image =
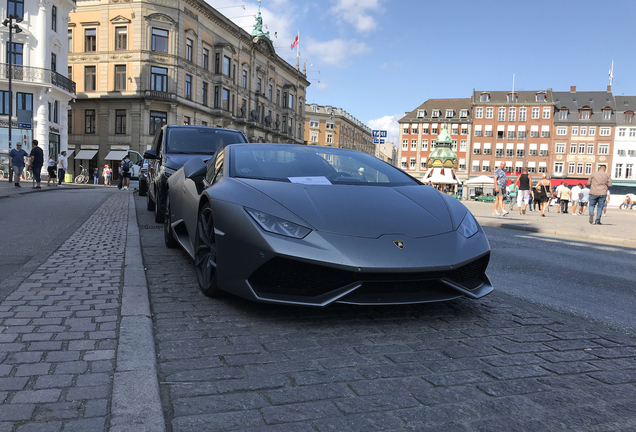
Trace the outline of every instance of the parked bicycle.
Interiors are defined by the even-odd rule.
[[[89,180],[89,177],[88,170],[81,165],[80,164],[81,171],[79,175],[75,177],[74,182],[74,183],[79,184],[87,184]]]

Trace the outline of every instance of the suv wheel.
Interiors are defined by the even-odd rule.
[[[165,210],[166,209],[162,210],[161,201],[161,197],[160,197],[158,192],[155,192],[154,213],[154,219],[156,223],[163,223],[164,219],[164,214]]]
[[[169,248],[174,248],[179,245],[173,234],[171,226],[172,224],[171,212],[170,203],[170,197],[168,192],[166,198],[166,211],[164,221],[164,230],[163,228],[164,236],[164,241],[165,245]]]

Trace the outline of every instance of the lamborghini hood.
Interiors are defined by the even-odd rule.
[[[452,223],[448,208],[440,194],[432,188],[424,186],[385,187],[379,186],[337,185],[308,185],[266,181],[245,181],[251,186],[288,209],[309,224],[316,230],[338,234],[361,237],[374,238],[389,234],[407,236],[414,238],[432,236],[452,231]]]

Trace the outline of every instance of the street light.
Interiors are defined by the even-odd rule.
[[[8,149],[10,154],[12,147],[12,107],[13,103],[12,86],[12,78],[13,70],[12,64],[14,51],[13,50],[12,35],[14,31],[17,34],[22,32],[22,30],[17,24],[24,20],[20,17],[17,17],[13,15],[9,15],[3,22],[4,26],[8,27],[9,31],[9,49],[7,50],[8,56],[8,85],[9,97],[8,142]],[[10,164],[9,169],[9,182],[12,182],[12,170]],[[14,24],[14,19],[16,24]]]

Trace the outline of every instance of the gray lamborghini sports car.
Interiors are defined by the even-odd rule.
[[[483,231],[471,213],[457,200],[421,183],[397,169],[372,156],[359,152],[335,148],[285,144],[231,144],[206,162],[199,158],[192,159],[169,178],[164,229],[165,244],[169,247],[181,246],[194,260],[197,279],[203,292],[212,297],[224,291],[255,301],[324,307],[333,302],[363,305],[404,304],[451,300],[462,296],[474,299],[483,297],[494,289],[485,273],[490,257],[489,244]]]

